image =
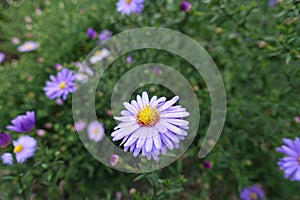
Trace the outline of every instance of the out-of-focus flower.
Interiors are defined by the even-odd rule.
[[[173,106],[179,99],[178,95],[166,102],[166,97],[157,98],[157,96],[154,96],[149,100],[147,92],[143,92],[142,96],[138,95],[136,100],[131,101],[131,103],[125,102],[124,105],[126,110],[121,111],[121,117],[113,117],[121,123],[114,129],[115,131],[110,135],[113,137],[113,141],[117,141],[122,139],[121,145],[124,145],[124,151],[130,151],[135,157],[139,155],[141,151],[142,156],[147,156],[148,161],[152,157],[156,160],[158,160],[158,156],[161,152],[164,156],[166,153],[166,148],[172,150],[179,147],[180,140],[184,140],[188,133],[184,130],[188,129],[189,122],[183,119],[184,117],[189,116],[189,113],[179,105],[177,106]]]
[[[102,43],[103,41],[107,40],[112,37],[112,33],[113,35],[112,31],[105,29],[107,30],[103,30],[99,35],[98,37],[99,41],[98,39],[98,44]]]
[[[296,123],[300,123],[300,116],[296,116],[294,119],[294,120]]]
[[[62,105],[63,104],[63,100],[59,98],[57,98],[55,102],[56,102],[57,105]]]
[[[45,92],[46,96],[50,99],[61,98],[64,100],[66,100],[68,94],[74,92],[74,87],[75,83],[74,82],[76,77],[74,73],[66,68],[65,67],[62,71],[58,72],[57,76],[50,75],[50,80],[52,81],[46,81],[46,85],[43,89]]]
[[[22,163],[26,161],[27,159],[32,157],[33,156],[37,146],[37,141],[33,138],[29,136],[22,136],[15,141],[13,141],[14,149],[15,150],[13,150],[16,156],[16,159],[18,163]]]
[[[114,167],[119,164],[120,160],[120,157],[118,155],[114,154],[112,154],[109,159],[109,161],[110,165]]]
[[[6,153],[8,152],[4,153],[1,155],[1,157],[2,163],[6,165],[12,166],[13,164],[13,158],[11,153]]]
[[[90,59],[90,63],[92,64],[96,64],[94,63],[99,62],[101,61],[110,55],[110,53],[108,49],[104,48],[100,51],[99,50],[95,51],[95,53]]]
[[[87,131],[88,137],[91,141],[98,142],[102,140],[104,136],[104,129],[103,124],[102,124],[97,121],[92,121],[94,122],[90,122],[88,126]]]
[[[22,45],[18,47],[18,51],[21,52],[30,52],[35,50],[39,47],[39,43],[31,41],[28,41],[26,42]]]
[[[275,0],[269,0],[268,3],[269,8],[270,7],[274,7],[276,5],[277,1]]]
[[[192,8],[191,4],[187,1],[182,1],[180,4],[180,8],[183,12],[187,12]]]
[[[81,121],[79,121],[74,124],[75,129],[79,132],[83,130],[84,130],[85,126],[86,126],[85,122]]]
[[[204,161],[203,163],[203,167],[207,169],[210,169],[211,167],[211,163],[208,161]]]
[[[132,57],[131,56],[127,56],[126,59],[126,63],[129,64],[132,62]]]
[[[261,47],[261,49],[266,47],[267,43],[264,41],[259,41],[257,44],[260,49]]]
[[[216,35],[217,34],[221,34],[223,31],[224,30],[220,27],[217,27],[215,30]]]
[[[11,139],[10,135],[3,132],[1,132],[0,135],[0,148],[2,148],[6,147],[11,143]]]
[[[121,200],[123,195],[122,196],[122,192],[118,191],[115,193],[115,196],[116,200]]]
[[[2,52],[0,52],[0,65],[5,59],[5,54]]]
[[[13,44],[19,44],[20,42],[20,41],[17,37],[13,37],[11,41]]]
[[[24,21],[27,23],[31,23],[32,21],[32,20],[29,16],[25,16],[27,17],[24,17]]]
[[[124,15],[124,14],[129,15],[134,13],[135,14],[139,14],[143,11],[144,7],[144,0],[119,0],[116,5],[117,7],[117,11]]]
[[[262,189],[256,185],[254,185],[243,189],[240,193],[240,199],[243,200],[263,200],[265,199],[265,195]]]
[[[285,157],[279,159],[278,164],[280,169],[284,171],[284,177],[292,181],[300,181],[300,140],[297,136],[295,140],[287,139],[288,138],[283,138],[283,144],[281,147],[277,148],[276,147],[276,151],[281,153],[285,155]]]
[[[86,35],[91,39],[95,39],[97,37],[97,33],[94,29],[90,28],[88,28],[86,32]]]
[[[19,132],[28,132],[32,130],[34,128],[35,124],[35,112],[33,111],[28,111],[27,110],[26,115],[20,115],[16,117],[16,118],[11,121],[12,125],[6,126],[7,129],[12,131]]]
[[[153,69],[153,73],[156,75],[157,75],[161,72],[160,71],[159,67],[155,66]]]
[[[44,61],[45,61],[43,57],[38,57],[37,61],[39,62],[37,63],[44,63]]]
[[[37,15],[41,15],[42,14],[42,10],[39,8],[35,8],[35,14]]]
[[[56,65],[54,66],[57,71],[59,71],[63,69],[63,66],[61,64],[57,63],[58,64],[54,64]]]
[[[106,113],[107,116],[112,116],[112,110],[107,110]]]
[[[45,122],[45,128],[48,129],[52,128],[53,124],[51,122],[47,122],[46,124]]]
[[[93,76],[94,75],[94,71],[88,66],[86,62],[75,62],[74,64],[78,69],[79,67],[78,73],[76,75],[76,80],[82,83],[84,83],[88,81],[89,76]]]
[[[43,137],[46,133],[46,131],[42,129],[38,129],[37,131],[37,135],[40,137]]]

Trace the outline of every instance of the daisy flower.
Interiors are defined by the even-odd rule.
[[[18,51],[21,52],[30,52],[35,50],[39,47],[39,43],[31,41],[28,41],[26,42],[22,45],[18,47]]]
[[[280,147],[275,149],[279,152],[286,155],[285,156],[285,157],[279,159],[278,164],[280,169],[284,171],[284,177],[292,181],[300,181],[300,139],[296,136],[295,140],[287,139],[288,138],[283,138],[283,145]]]
[[[10,135],[2,132],[0,134],[0,148],[3,148],[7,146],[11,143],[11,139]]]
[[[28,132],[32,130],[34,128],[35,124],[35,112],[33,111],[28,111],[27,110],[26,115],[20,115],[16,117],[16,118],[11,121],[12,125],[6,126],[6,129],[16,132]]]
[[[174,105],[179,99],[178,95],[168,101],[165,97],[158,98],[157,96],[154,96],[149,100],[147,92],[143,92],[141,96],[137,94],[137,100],[130,101],[132,103],[125,102],[124,105],[126,109],[121,111],[121,117],[113,117],[121,123],[115,127],[114,131],[111,135],[114,141],[122,140],[121,145],[123,145],[125,151],[130,151],[136,158],[141,152],[142,156],[146,156],[149,161],[153,157],[156,161],[161,152],[164,156],[166,153],[166,148],[172,150],[179,147],[179,141],[185,139],[188,133],[184,130],[188,129],[189,122],[183,119],[184,117],[189,116],[189,113],[179,105],[175,106]]]
[[[50,80],[52,81],[48,81],[47,80],[46,85],[43,89],[44,90],[47,97],[51,100],[57,98],[57,99],[61,98],[64,100],[66,100],[68,94],[73,92],[75,83],[74,82],[76,77],[74,73],[66,68],[65,68],[59,72],[58,73],[56,77],[52,75],[50,75]]]
[[[121,13],[123,16],[124,14],[129,15],[133,13],[138,14],[139,14],[143,11],[144,7],[144,0],[119,0],[116,5],[117,7],[117,11]]]
[[[16,156],[16,159],[18,163],[22,163],[26,161],[27,159],[32,157],[33,156],[37,146],[37,141],[33,138],[29,136],[21,136],[18,140],[14,141],[13,140],[14,149],[15,150],[13,150]]]
[[[92,121],[94,122],[90,122],[87,129],[88,137],[91,141],[98,142],[102,140],[104,135],[104,129],[103,124],[102,124],[97,121]]]
[[[108,49],[104,48],[100,51],[99,50],[95,51],[95,53],[90,59],[90,63],[92,64],[96,64],[94,63],[99,62],[101,61],[110,55],[110,53]]]
[[[265,195],[262,189],[256,185],[254,185],[243,189],[240,193],[240,199],[243,200],[261,200],[265,199]]]
[[[11,153],[6,153],[8,152],[4,153],[1,155],[1,157],[2,163],[6,165],[12,166],[13,164],[13,158]]]

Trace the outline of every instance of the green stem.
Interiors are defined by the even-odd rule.
[[[152,176],[153,180],[153,193],[152,200],[156,200],[157,198],[157,181],[158,177],[157,172],[153,172]]]
[[[20,186],[21,190],[21,194],[23,198],[23,200],[27,200],[26,194],[25,193],[25,189],[24,185],[22,181],[22,176],[23,176],[21,172],[18,176],[18,182]]]

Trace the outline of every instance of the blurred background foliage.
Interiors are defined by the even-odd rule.
[[[238,199],[238,192],[244,187],[258,183],[264,190],[268,199],[299,199],[299,183],[286,180],[276,163],[279,156],[274,149],[280,145],[283,137],[293,138],[299,134],[300,124],[294,123],[294,117],[300,114],[300,70],[299,66],[300,56],[300,2],[296,0],[278,0],[275,6],[268,5],[268,1],[253,0],[245,1],[223,0],[191,0],[192,10],[186,14],[179,10],[179,0],[155,1],[145,1],[145,8],[141,15],[122,16],[116,10],[115,1],[104,0],[100,1],[89,0],[83,1],[76,0],[64,1],[54,0],[18,1],[8,0],[0,2],[0,51],[5,52],[7,58],[0,66],[0,130],[5,132],[5,127],[16,116],[29,110],[37,111],[37,128],[46,129],[46,135],[39,139],[39,147],[33,159],[15,167],[0,166],[1,183],[0,188],[0,199],[12,199],[20,197],[23,190],[34,199],[114,199],[117,191],[123,193],[123,199],[151,199],[154,183],[161,192],[159,199],[221,199]],[[200,103],[201,117],[199,133],[189,150],[179,160],[158,172],[158,178],[153,179],[153,173],[141,176],[119,172],[102,165],[86,151],[73,127],[71,104],[71,97],[61,106],[47,99],[42,89],[50,74],[56,74],[55,64],[60,62],[63,66],[72,67],[74,61],[82,61],[91,50],[97,45],[96,40],[89,39],[86,35],[87,28],[91,27],[100,32],[105,29],[109,29],[115,34],[134,28],[152,26],[169,28],[184,33],[198,41],[209,53],[221,72],[226,88],[228,106],[226,122],[221,138],[211,153],[204,159],[198,159],[198,153],[210,120],[210,100],[206,86],[201,77],[196,75],[187,62],[169,53],[151,50],[131,52],[133,63],[127,64],[124,56],[118,59],[104,77],[106,85],[97,92],[99,98],[114,85],[122,74],[137,65],[149,62],[159,62],[173,66],[188,79],[196,92]],[[97,110],[99,121],[103,121],[108,135],[116,123],[104,113],[110,109],[108,99],[97,102]],[[34,52],[20,54],[17,50],[17,45],[11,42],[15,36],[22,43],[29,40],[40,42],[40,47]],[[154,85],[150,90],[152,95],[165,95]],[[204,169],[203,161],[209,161],[212,165],[210,169]],[[28,23],[23,20],[27,15],[33,20]],[[35,12],[35,8],[40,8],[42,12],[39,16]]]

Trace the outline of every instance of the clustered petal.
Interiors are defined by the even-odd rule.
[[[252,186],[244,188],[240,193],[240,199],[243,200],[261,200],[265,199],[265,195],[263,190],[258,186],[256,185],[252,185]]]
[[[138,14],[139,14],[143,11],[144,7],[144,0],[119,0],[116,5],[117,7],[117,11],[121,13],[123,16],[124,14],[129,15],[133,13]]]
[[[13,141],[14,148],[14,152],[16,156],[16,159],[18,163],[22,163],[26,161],[29,158],[33,156],[37,146],[37,141],[33,138],[29,136],[21,136],[21,137],[17,139],[19,140]]]
[[[13,158],[11,153],[6,153],[8,152],[4,153],[1,155],[2,164],[3,163],[5,165],[9,165],[9,166],[13,165]]]
[[[64,68],[58,73],[56,77],[52,75],[50,75],[50,80],[52,81],[46,81],[46,86],[43,88],[47,97],[51,100],[52,99],[59,98],[63,98],[61,99],[66,100],[68,94],[74,92],[75,81],[76,77],[74,73],[66,68]]]
[[[26,115],[20,115],[18,116],[10,122],[14,125],[10,125],[6,127],[9,130],[17,132],[28,132],[32,130],[34,128],[35,124],[35,112],[33,111],[28,111],[27,110]]]
[[[156,161],[161,152],[164,156],[166,153],[166,148],[172,150],[179,147],[180,140],[184,140],[188,133],[186,131],[188,128],[189,122],[183,119],[190,114],[183,108],[179,105],[173,106],[179,99],[178,95],[168,101],[165,97],[158,98],[157,96],[154,96],[149,100],[147,92],[143,92],[141,96],[137,94],[137,100],[130,101],[132,103],[125,102],[124,105],[126,109],[121,111],[121,117],[115,117],[116,120],[120,121],[119,125],[115,127],[114,131],[111,135],[114,141],[122,140],[120,146],[123,145],[125,151],[130,151],[136,158],[140,153],[145,156],[150,160],[152,156]]]
[[[280,147],[275,149],[280,153],[285,154],[285,157],[279,159],[278,164],[280,169],[284,171],[284,177],[292,181],[300,181],[300,139],[296,136],[295,140],[287,139],[288,138],[283,138],[283,145]]]

